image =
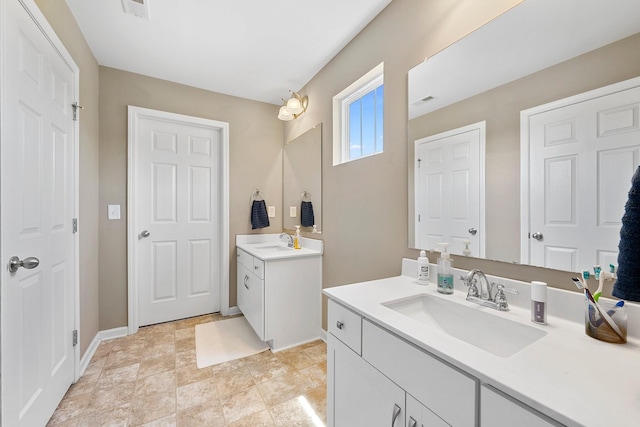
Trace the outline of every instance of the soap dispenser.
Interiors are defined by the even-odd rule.
[[[294,249],[301,249],[301,240],[300,229],[300,225],[297,225],[295,226],[296,230],[294,238]]]
[[[444,294],[453,294],[453,275],[451,269],[451,260],[448,250],[449,243],[439,243],[438,245],[442,247],[441,255],[438,259],[437,270],[437,291]]]

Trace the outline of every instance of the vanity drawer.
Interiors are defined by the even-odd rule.
[[[254,257],[246,252],[240,249],[237,249],[237,259],[240,264],[246,267],[251,270],[253,269],[253,259]]]
[[[362,318],[357,314],[332,300],[328,301],[328,331],[359,355],[361,355]]]
[[[362,357],[388,377],[430,410],[452,426],[471,426],[476,425],[477,403],[476,395],[478,386],[477,380],[449,365],[406,341],[364,319],[362,329]]]

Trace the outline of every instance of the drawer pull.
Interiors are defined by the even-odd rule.
[[[342,330],[344,325],[343,322],[339,321],[336,322],[336,327],[341,330]]]
[[[396,421],[396,420],[400,414],[401,410],[401,408],[398,404],[394,404],[391,426],[393,427]]]
[[[250,289],[249,288],[247,284],[249,278],[246,274],[244,280],[244,285],[246,289]]]
[[[258,270],[259,266],[254,266],[254,270]]]
[[[417,422],[412,416],[411,418],[410,416],[409,421],[408,427],[417,427]]]

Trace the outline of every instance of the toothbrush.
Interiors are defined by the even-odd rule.
[[[596,308],[600,314],[602,319],[616,334],[624,343],[625,340],[621,331],[607,312],[603,310],[599,304],[595,301],[591,293],[587,287],[583,285],[582,281],[578,278],[571,278],[579,289],[583,290],[586,296],[593,304]]]
[[[615,265],[609,263],[609,272],[600,272],[599,277],[599,285],[595,293],[593,293],[593,297],[595,301],[598,301],[602,293],[603,288],[603,284],[605,280],[614,279],[616,278],[615,273]]]

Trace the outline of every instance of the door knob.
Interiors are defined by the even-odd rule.
[[[10,273],[14,273],[21,267],[27,269],[31,269],[36,268],[39,264],[39,259],[34,257],[30,257],[23,259],[25,260],[20,260],[18,256],[14,256],[10,258],[8,268]]]
[[[150,232],[147,230],[143,230],[145,231],[142,231],[140,235],[141,235],[142,238],[146,238],[150,236]]]
[[[536,232],[531,235],[531,237],[534,239],[540,241],[543,239],[543,234],[538,232]]]
[[[477,232],[477,229],[472,227],[473,228],[468,229],[469,234],[473,235],[475,236]]]

